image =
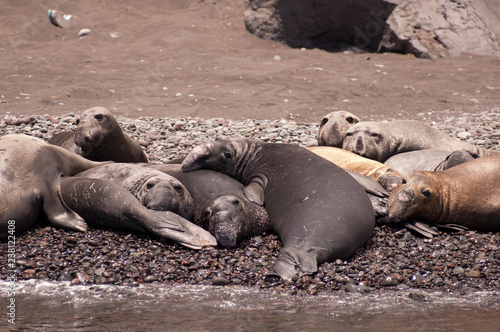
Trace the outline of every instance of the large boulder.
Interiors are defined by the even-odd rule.
[[[395,6],[394,3],[383,0],[254,0],[248,0],[246,9],[244,13],[246,27],[248,31],[262,38],[282,42],[292,47],[319,48],[333,51],[356,47],[363,50],[371,51],[376,50],[384,34],[386,21]]]
[[[368,51],[388,51],[414,54],[419,57],[456,56],[464,52],[479,54],[500,54],[500,0],[379,0],[248,0],[244,16],[248,31],[262,38],[282,42],[292,47],[319,48],[329,50],[358,49]]]
[[[389,51],[414,54],[421,57],[448,56],[457,56],[464,52],[476,54],[500,54],[500,0],[465,0],[461,1],[439,0],[423,0],[417,1],[407,0],[401,2],[393,11],[387,20],[387,29],[379,47],[379,51]]]

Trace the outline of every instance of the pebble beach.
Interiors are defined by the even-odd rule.
[[[440,231],[439,236],[429,239],[403,228],[377,226],[371,239],[347,261],[340,260],[322,264],[316,274],[288,281],[277,278],[266,277],[266,273],[273,264],[281,247],[279,239],[273,234],[264,234],[245,240],[235,248],[208,247],[201,250],[193,250],[154,236],[94,228],[85,233],[74,232],[50,227],[42,219],[39,224],[16,238],[16,275],[18,280],[35,279],[68,282],[72,285],[87,285],[110,284],[134,287],[143,284],[197,284],[201,285],[259,287],[277,293],[304,295],[327,294],[334,292],[374,293],[391,291],[414,290],[414,300],[425,301],[425,291],[441,291],[461,295],[479,291],[500,291],[500,233],[482,233],[471,230],[451,232]],[[177,117],[162,118],[144,117],[136,119],[116,117],[125,133],[138,140],[146,152],[151,163],[162,163],[185,155],[195,146],[218,136],[243,136],[271,142],[311,146],[317,145],[318,123],[302,123],[295,120],[291,119],[271,120],[231,120],[220,118],[209,119]],[[500,150],[500,109],[487,109],[473,114],[429,113],[418,113],[417,118],[452,136],[486,148]],[[55,133],[75,129],[77,115],[69,114],[61,116],[42,115],[6,116],[0,119],[0,135],[21,133],[47,140]],[[0,243],[0,279],[7,280],[7,243]]]

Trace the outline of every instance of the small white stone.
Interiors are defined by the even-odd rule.
[[[281,61],[281,57],[278,55],[277,54],[274,58],[275,61]]]
[[[91,30],[87,28],[84,28],[80,30],[78,34],[79,37],[83,37],[89,34],[90,34]]]
[[[463,140],[466,140],[470,138],[471,136],[471,134],[469,132],[465,131],[461,132],[460,131],[457,135],[457,137]]]

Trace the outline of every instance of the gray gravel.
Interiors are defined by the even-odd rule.
[[[101,229],[93,229],[86,234],[51,228],[42,222],[17,238],[16,250],[18,279],[40,279],[69,281],[73,284],[113,284],[134,286],[143,283],[179,283],[221,285],[244,285],[270,288],[275,292],[287,292],[293,294],[312,294],[344,291],[361,293],[394,290],[439,290],[462,294],[474,291],[498,291],[500,287],[500,233],[480,233],[473,231],[443,233],[432,239],[422,238],[405,229],[396,229],[385,226],[377,227],[372,238],[347,261],[337,261],[321,265],[317,274],[289,282],[265,277],[265,273],[276,259],[281,243],[274,234],[264,234],[242,242],[239,247],[232,249],[209,248],[198,251],[187,249],[176,244],[153,236],[138,234],[124,234]],[[132,119],[117,117],[124,131],[139,140],[153,163],[161,163],[187,154],[192,147],[216,136],[244,136],[262,139],[266,141],[296,144],[304,146],[316,145],[317,125],[284,120],[251,120],[235,121],[223,119],[169,118],[162,119],[147,117]],[[419,114],[418,118],[451,135],[484,147],[500,150],[498,143],[500,136],[500,109],[493,109],[474,114],[457,115],[449,112]],[[69,114],[65,116],[35,116],[15,117],[7,115],[0,119],[0,134],[23,133],[48,140],[54,133],[75,128],[75,115]],[[7,244],[0,244],[0,279],[7,279]],[[414,295],[417,300],[424,295]]]

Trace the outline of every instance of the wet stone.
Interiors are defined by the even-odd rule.
[[[344,288],[346,292],[360,293],[361,294],[367,293],[369,292],[369,288],[361,285],[356,285],[351,283],[347,283]]]
[[[221,277],[214,277],[212,280],[212,285],[215,286],[225,286],[230,284],[230,281],[228,279]]]

